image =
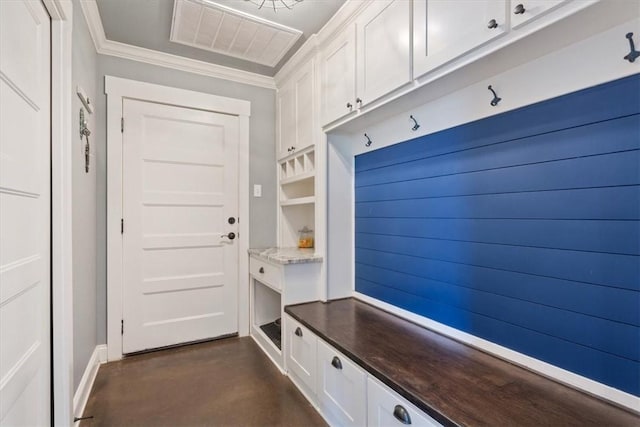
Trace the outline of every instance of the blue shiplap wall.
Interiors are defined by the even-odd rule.
[[[355,163],[356,291],[395,305],[635,395],[640,393],[640,74],[357,156]]]

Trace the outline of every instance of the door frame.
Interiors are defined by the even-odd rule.
[[[123,237],[120,223],[123,213],[122,151],[123,135],[121,128],[124,99],[133,99],[209,111],[237,116],[239,120],[238,161],[238,205],[239,227],[238,252],[239,256],[238,283],[238,332],[241,337],[249,334],[249,284],[248,280],[249,216],[249,123],[251,102],[247,101],[110,76],[105,76],[105,92],[107,96],[107,357],[108,361],[120,360],[123,356],[122,347],[121,322],[123,314]]]
[[[73,425],[73,293],[72,270],[72,112],[72,47],[73,5],[71,0],[43,0],[44,5],[51,18],[51,279],[52,361],[51,365],[52,377],[52,393],[53,425]]]

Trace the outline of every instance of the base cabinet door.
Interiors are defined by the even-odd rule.
[[[318,402],[320,409],[332,426],[356,426],[360,427],[366,425],[366,373],[347,358],[322,341],[318,339],[318,382],[317,386]]]
[[[442,426],[438,422],[421,411],[377,380],[369,377],[367,385],[367,412],[368,426],[373,427],[388,427],[408,425],[420,427],[431,427]]]
[[[288,315],[285,318],[286,348],[287,368],[306,389],[305,391],[312,397],[315,393],[316,387],[317,351],[317,345],[318,339],[313,333]]]
[[[414,71],[414,79],[449,62],[506,33],[508,28],[506,13],[506,0],[415,0],[414,5],[413,23],[414,32],[413,43]]]

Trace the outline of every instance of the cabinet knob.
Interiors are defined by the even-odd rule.
[[[299,337],[302,337],[303,335],[303,333],[300,327],[297,327],[295,331],[295,335]]]
[[[337,356],[334,356],[332,360],[331,365],[335,368],[341,370],[342,368],[342,364],[340,360]]]
[[[412,424],[411,423],[411,419],[409,414],[406,409],[402,406],[400,405],[396,405],[393,412],[394,417],[403,424],[408,425]]]
[[[356,101],[356,103],[361,105],[363,101],[362,100],[361,98],[357,98]]]
[[[498,27],[498,24],[496,20],[495,19],[491,19],[488,23],[488,28],[490,29],[494,29]]]
[[[353,106],[349,101],[346,105],[347,108],[352,109]]]
[[[523,4],[517,4],[514,10],[514,14],[524,14],[526,10]]]
[[[265,272],[264,267],[260,267],[259,269],[259,273],[263,274]]]

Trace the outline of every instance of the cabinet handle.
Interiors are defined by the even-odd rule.
[[[495,19],[491,19],[488,24],[488,28],[490,29],[494,29],[498,27],[498,24],[496,20]]]
[[[346,106],[348,109],[352,109],[353,106],[349,101],[346,105]]]
[[[297,327],[295,331],[295,335],[299,337],[302,337],[303,335],[303,333],[300,327]]]
[[[259,269],[259,273],[263,274],[265,272],[264,267],[260,267]]]
[[[406,409],[402,406],[400,405],[396,405],[393,412],[394,417],[402,423],[402,424],[409,425],[411,424],[411,419],[409,414]]]
[[[514,14],[524,14],[526,10],[523,4],[517,4],[514,10]]]
[[[337,356],[334,356],[332,360],[331,365],[335,368],[341,370],[342,368],[342,364],[340,360]]]

